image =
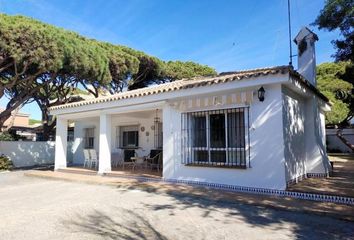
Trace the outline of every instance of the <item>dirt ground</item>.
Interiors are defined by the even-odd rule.
[[[330,156],[330,160],[334,163],[333,175],[327,178],[309,178],[305,179],[298,183],[289,187],[288,186],[288,190],[293,191],[317,193],[345,196],[354,197],[354,156],[348,156]]]

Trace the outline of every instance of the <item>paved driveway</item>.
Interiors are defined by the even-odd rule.
[[[261,207],[239,204],[221,203],[177,195],[159,194],[153,192],[105,186],[84,184],[24,177],[21,171],[11,173],[0,173],[0,239],[134,239],[354,239],[354,223],[319,216],[267,209]]]
[[[307,178],[289,187],[288,190],[293,191],[307,192],[314,193],[327,194],[345,196],[354,197],[354,157],[351,155],[345,155],[343,156],[330,156],[330,160],[334,162],[334,167],[333,171],[332,176],[325,178]]]

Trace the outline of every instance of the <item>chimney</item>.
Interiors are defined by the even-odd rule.
[[[297,35],[294,40],[294,41],[297,45],[298,49],[298,72],[307,80],[314,86],[316,86],[317,85],[316,80],[316,66],[315,45],[315,41],[319,40],[318,39],[318,36],[306,27],[303,27]]]

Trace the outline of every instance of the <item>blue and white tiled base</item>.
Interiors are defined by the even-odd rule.
[[[329,173],[308,173],[306,174],[307,178],[325,178],[329,176]]]
[[[310,178],[325,178],[329,177],[330,173],[306,173],[308,174],[304,174],[288,181],[287,182],[287,186],[290,186],[299,182],[303,180],[303,179]]]
[[[204,186],[216,189],[228,190],[230,191],[248,193],[266,195],[278,196],[283,197],[290,197],[294,198],[314,201],[329,202],[339,203],[343,204],[354,205],[354,198],[338,196],[319,194],[295,192],[283,190],[279,190],[262,188],[247,187],[231,185],[224,184],[220,184],[201,182],[192,181],[178,180],[165,180],[163,181],[174,183],[182,183],[191,185],[195,185]]]
[[[302,175],[290,180],[288,180],[286,184],[287,186],[288,187],[297,183],[301,181],[307,177],[306,174],[304,174]]]
[[[161,179],[144,177],[134,176],[121,176],[124,178],[131,178],[136,179],[143,182],[163,182],[173,184],[184,184],[196,186],[201,186],[210,188],[215,189],[246,193],[255,194],[274,196],[281,197],[289,197],[293,198],[313,201],[324,202],[340,203],[341,204],[354,205],[354,198],[350,197],[337,196],[333,195],[320,194],[308,193],[296,192],[283,190],[279,190],[262,188],[246,187],[233,185],[212,183],[196,181],[187,180],[171,179]]]

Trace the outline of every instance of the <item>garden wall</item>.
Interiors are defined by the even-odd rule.
[[[0,141],[0,153],[6,155],[10,158],[13,163],[13,166],[17,168],[22,167],[28,167],[37,165],[54,164],[55,142],[37,142],[15,141]]]
[[[327,150],[328,152],[337,153],[351,153],[352,151],[349,147],[342,142],[336,135],[338,129],[326,129]],[[342,130],[342,135],[350,144],[354,144],[354,129],[350,128],[347,128]]]

